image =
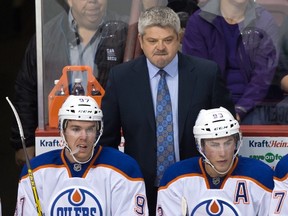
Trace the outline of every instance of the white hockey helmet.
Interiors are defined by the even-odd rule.
[[[237,154],[241,144],[241,138],[240,127],[238,122],[228,110],[222,107],[218,108],[210,109],[207,110],[203,109],[199,112],[193,131],[198,151],[203,155],[202,146],[202,140],[212,138],[219,138],[228,136],[236,134],[239,135],[236,147]]]
[[[99,128],[97,132],[97,136],[95,141],[94,146],[95,147],[99,140],[103,132],[103,114],[97,103],[92,97],[88,96],[80,96],[70,95],[65,101],[62,106],[59,110],[58,114],[59,122],[59,127],[60,133],[64,142],[65,147],[71,152],[71,150],[67,143],[67,142],[64,135],[64,131],[67,125],[67,120],[93,121],[99,122]],[[93,157],[93,153],[92,151],[91,157],[89,160]],[[74,157],[72,153],[73,158],[79,163]]]
[[[62,106],[59,110],[58,116],[59,118],[59,124],[60,130],[62,130],[64,125],[63,124],[64,120],[73,120],[94,121],[102,121],[103,116],[102,111],[99,107],[95,100],[92,97],[88,96],[80,96],[70,95],[65,101]]]

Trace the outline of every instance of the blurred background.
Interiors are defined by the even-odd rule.
[[[17,192],[17,185],[20,172],[20,168],[16,166],[14,158],[14,151],[9,143],[10,129],[11,119],[15,117],[10,107],[5,98],[7,95],[10,99],[13,94],[14,88],[13,90],[14,81],[21,63],[25,50],[27,44],[30,38],[35,31],[35,0],[12,0],[8,1],[1,1],[0,13],[2,18],[0,20],[1,31],[0,38],[1,55],[0,62],[0,95],[0,111],[1,115],[0,120],[1,147],[0,154],[1,173],[0,184],[0,194],[2,206],[2,216],[9,216],[13,215],[14,211]]]

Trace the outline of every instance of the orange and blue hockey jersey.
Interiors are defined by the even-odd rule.
[[[56,150],[39,155],[31,160],[31,165],[43,214],[51,216],[65,216],[87,215],[92,216],[137,215],[147,215],[148,210],[145,192],[145,184],[139,167],[135,160],[121,152],[108,147],[96,146],[93,158],[85,164],[70,163],[67,159],[64,153],[65,150]],[[18,190],[17,205],[15,216],[30,216],[37,215],[37,213],[26,165],[22,172]]]
[[[171,215],[175,216],[182,215],[196,216],[200,215],[219,216],[241,216],[255,215],[263,216],[268,215],[271,197],[271,193],[273,189],[273,170],[267,165],[262,162],[255,159],[240,157],[236,157],[233,166],[224,178],[213,179],[215,185],[212,188],[212,178],[208,176],[204,168],[203,158],[195,157],[178,162],[167,169],[160,183],[160,187],[158,191],[157,210],[157,215]],[[216,183],[219,186],[215,187]]]
[[[287,195],[288,185],[288,155],[285,155],[277,164],[275,168],[274,179],[275,186],[272,194],[270,211],[270,215],[288,215],[288,199]]]

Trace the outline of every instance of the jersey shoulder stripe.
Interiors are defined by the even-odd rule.
[[[97,146],[95,149],[95,154],[90,162],[90,163],[94,161],[94,163],[90,165],[93,167],[100,166],[104,166],[120,173],[130,180],[143,180],[143,176],[141,172],[140,168],[137,162],[131,157],[111,147],[107,147]],[[67,163],[63,157],[64,153],[63,154],[64,149],[60,150],[53,150],[42,154],[36,157],[31,160],[31,167],[34,173],[35,172],[40,169],[44,169],[50,167],[50,168],[55,167],[66,167]],[[26,164],[22,170],[20,178],[21,180],[24,176],[28,176],[28,170]]]
[[[192,158],[186,159],[178,162],[174,164],[167,168],[160,182],[159,188],[160,187],[164,187],[168,185],[171,182],[175,181],[175,180],[188,175],[202,176],[202,171],[199,164],[202,160],[201,157],[194,157]]]
[[[130,178],[134,179],[143,178],[143,176],[140,170],[140,168],[138,164],[135,159],[134,159],[130,156],[122,152],[111,147],[105,147],[107,146],[103,147],[101,153],[97,159],[94,164],[96,166],[100,166],[98,165],[109,167],[115,170],[115,169],[119,171],[127,177]]]
[[[275,174],[274,172],[275,179],[277,179],[279,181],[285,181],[283,180],[287,179],[288,169],[288,165],[287,167],[288,161],[288,154],[285,155],[285,156],[281,158],[281,159],[277,164],[275,168]]]
[[[41,167],[45,166],[46,167],[50,165],[50,164],[54,166],[62,166],[64,165],[62,159],[61,160],[61,155],[62,149],[56,149],[42,154],[37,156],[37,157],[32,158],[30,162],[31,166],[31,168],[33,171],[33,172]],[[20,178],[21,178],[29,173],[28,172],[27,165],[25,164],[22,170]]]
[[[240,176],[249,178],[247,179],[252,179],[259,183],[270,190],[273,190],[274,186],[273,178],[274,172],[272,168],[263,162],[256,159],[244,157],[237,157],[239,158],[237,166],[231,174],[232,178],[234,176]]]

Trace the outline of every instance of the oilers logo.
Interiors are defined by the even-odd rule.
[[[236,209],[232,205],[225,201],[216,199],[211,199],[203,201],[196,206],[193,210],[191,214],[191,216],[197,216],[201,215],[210,216],[228,216],[226,215],[233,216],[239,216],[239,214]]]
[[[50,211],[50,215],[53,216],[103,216],[103,211],[100,203],[98,199],[89,191],[85,189],[81,188],[71,188],[63,191],[59,194],[57,196],[54,200],[51,206]]]

